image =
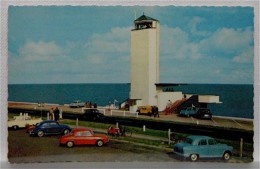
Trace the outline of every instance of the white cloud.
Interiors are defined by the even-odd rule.
[[[248,48],[252,44],[253,40],[253,32],[250,28],[242,29],[225,28],[221,28],[215,32],[213,32],[209,38],[205,39],[200,42],[200,48],[202,52],[207,52],[205,53],[214,55],[214,53],[229,54],[234,56],[242,52]]]
[[[254,55],[253,40],[253,31],[249,28],[243,29],[223,28],[209,34],[208,37],[197,42],[193,40],[193,36],[191,36],[183,30],[179,28],[172,28],[162,25],[161,32],[162,37],[161,40],[161,78],[163,82],[190,83],[190,82],[199,83],[211,82],[214,83],[237,83],[247,83],[253,81],[253,59]],[[238,77],[239,72],[244,72],[239,76]],[[248,69],[245,73],[244,69]],[[197,75],[203,75],[200,77]]]
[[[96,34],[91,37],[85,42],[72,42],[74,41],[67,42],[63,45],[52,42],[47,42],[41,41],[37,42],[31,41],[23,45],[18,52],[17,57],[10,53],[9,66],[13,68],[10,71],[10,82],[17,81],[39,82],[39,77],[42,78],[41,82],[48,81],[51,83],[56,83],[54,82],[63,78],[64,78],[63,82],[69,83],[72,82],[128,82],[129,81],[130,63],[129,64],[130,56],[130,28],[114,28],[108,32],[101,34]],[[118,75],[119,71],[122,76]]]
[[[19,54],[22,59],[29,61],[51,61],[62,54],[62,49],[54,42],[45,42],[41,41],[37,42],[29,41],[30,42],[26,42],[19,50]]]
[[[234,57],[233,60],[234,62],[243,63],[252,63],[254,58],[254,51],[253,47],[248,47],[248,48],[241,52],[240,55]]]

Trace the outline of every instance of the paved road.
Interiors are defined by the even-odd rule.
[[[133,117],[145,119],[151,119],[161,121],[169,121],[176,122],[193,124],[211,126],[216,126],[233,128],[242,129],[246,130],[253,131],[254,128],[252,119],[246,119],[219,117],[213,117],[212,120],[201,120],[190,117],[191,118],[180,117],[176,114],[172,114],[166,115],[164,113],[160,113],[160,118],[155,118],[144,115],[137,115],[126,111],[114,110],[108,110],[100,107],[100,111],[106,115],[107,116],[120,116]],[[38,104],[21,103],[13,102],[9,102],[8,104],[8,108],[21,108],[31,110],[45,111],[49,111],[51,107],[59,106],[63,111],[63,112],[67,112],[77,114],[82,113],[82,108],[70,108],[69,106],[65,105],[55,105],[47,104],[43,106],[45,107],[39,107]]]

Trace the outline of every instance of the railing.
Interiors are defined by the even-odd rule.
[[[122,110],[115,109],[99,108],[95,108],[105,115],[109,115],[111,116],[116,115],[114,116],[118,115],[122,116],[122,114],[125,118],[126,116],[129,117],[138,117],[138,113],[137,112],[135,113],[130,113],[130,111]],[[94,108],[82,108],[82,113],[86,112],[84,111],[90,109],[96,109]]]

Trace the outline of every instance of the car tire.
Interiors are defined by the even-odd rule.
[[[96,144],[97,144],[98,147],[102,147],[104,143],[103,142],[102,140],[98,140]]]
[[[225,152],[223,155],[223,159],[226,161],[230,160],[231,156],[231,153],[229,152]]]
[[[194,162],[198,160],[199,156],[196,154],[191,154],[190,156],[190,160]]]
[[[69,129],[65,129],[63,132],[64,135],[68,134],[70,132]]]
[[[66,144],[66,145],[68,148],[72,148],[74,146],[74,142],[70,141],[69,140]]]
[[[16,126],[12,126],[12,127],[14,130],[18,130],[19,128],[19,126],[15,125]]]
[[[44,136],[44,132],[41,130],[37,132],[38,137],[43,137]]]

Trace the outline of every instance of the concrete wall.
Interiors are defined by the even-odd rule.
[[[131,30],[131,62],[132,60],[131,67],[131,84],[130,99],[142,99],[142,105],[156,105],[157,103],[156,92],[156,88],[155,83],[159,83],[159,41],[160,37],[159,32],[159,25],[156,21],[154,24],[158,27],[154,28],[135,30]]]
[[[183,98],[183,93],[181,92],[163,92],[161,91],[157,93],[158,97],[158,107],[159,111],[161,111],[165,109],[169,99],[170,100],[172,101],[170,102],[174,103],[174,102]]]

